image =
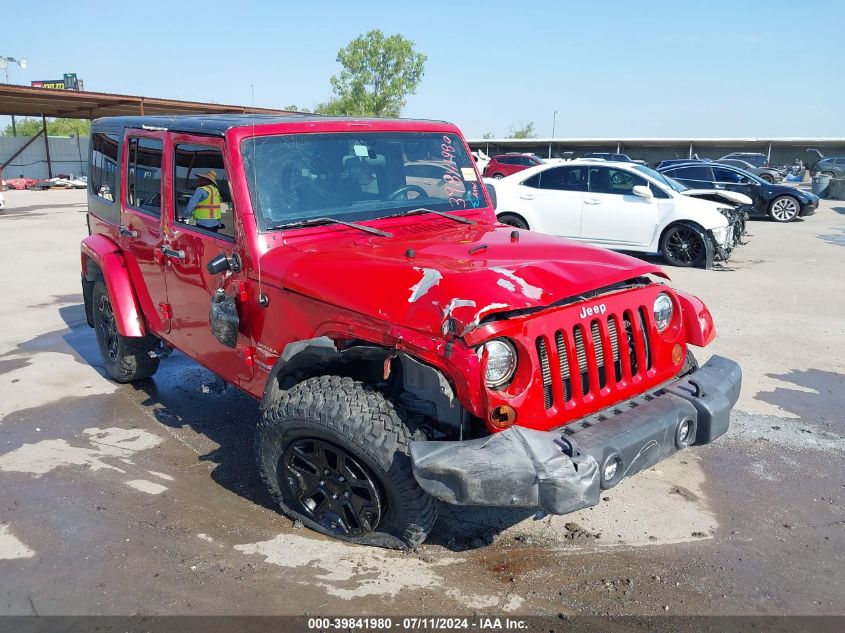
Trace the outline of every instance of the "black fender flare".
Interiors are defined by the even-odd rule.
[[[300,371],[312,375],[328,369],[333,365],[342,362],[359,360],[380,361],[395,359],[402,365],[402,389],[412,397],[412,401],[402,401],[406,407],[429,416],[453,427],[461,429],[469,423],[469,414],[459,402],[447,377],[438,369],[402,351],[362,341],[358,344],[339,350],[332,338],[321,336],[288,343],[270,372],[264,390],[261,402],[262,409],[277,396],[280,391],[290,388],[297,382],[290,382]]]

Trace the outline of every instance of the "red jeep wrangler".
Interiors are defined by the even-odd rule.
[[[175,347],[261,402],[262,420],[256,433],[255,450],[262,479],[284,513],[325,534],[360,543],[401,548],[421,544],[437,518],[438,503],[525,507],[559,515],[597,504],[602,490],[692,444],[706,444],[725,432],[740,389],[741,373],[735,362],[716,356],[700,369],[686,346],[706,346],[715,335],[710,313],[700,300],[655,281],[666,275],[654,265],[616,253],[498,224],[494,214],[495,200],[481,182],[464,139],[455,125],[429,121],[341,119],[299,115],[279,117],[245,116],[134,117],[100,119],[93,123],[89,174],[89,236],[81,243],[82,282],[89,325],[94,327],[107,371],[120,383],[152,377],[162,357]],[[206,192],[202,214],[195,211],[198,188]]]

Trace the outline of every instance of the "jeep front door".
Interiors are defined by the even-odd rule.
[[[192,356],[230,382],[247,382],[253,375],[250,337],[243,334],[244,326],[242,322],[236,348],[226,347],[213,335],[209,320],[209,312],[213,295],[220,287],[230,297],[241,297],[241,284],[247,283],[243,272],[229,272],[213,275],[207,271],[207,262],[222,253],[231,256],[237,250],[234,211],[222,149],[223,140],[192,137],[181,134],[171,134],[168,147],[172,168],[170,172],[172,186],[170,212],[166,215],[165,230],[168,298],[173,314],[170,338],[177,347]]]
[[[585,193],[580,238],[589,242],[618,248],[628,246],[642,246],[650,244],[654,237],[659,211],[659,204],[665,204],[662,199],[654,198],[646,199],[633,194],[633,187],[639,185],[648,187],[649,183],[642,177],[626,169],[597,165],[589,167],[589,178],[588,191]]]
[[[164,154],[165,133],[136,130],[126,130],[123,148],[121,178],[121,221],[118,238],[132,283],[143,312],[146,323],[156,332],[168,333],[170,324],[164,263],[159,249],[162,239],[162,175],[168,166]]]

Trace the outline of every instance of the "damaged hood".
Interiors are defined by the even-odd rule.
[[[753,199],[743,193],[727,190],[705,189],[689,189],[682,192],[683,195],[694,198],[699,198],[714,201],[720,200],[726,203],[742,205],[749,205],[753,203]]]
[[[483,317],[502,311],[543,307],[565,298],[642,275],[654,274],[666,277],[660,268],[629,256],[559,238],[528,231],[515,232],[511,227],[488,224],[462,225],[449,220],[424,220],[391,229],[392,237],[367,236],[352,229],[339,229],[322,238],[279,245],[261,258],[262,279],[270,284],[385,321],[431,334],[467,334]]]

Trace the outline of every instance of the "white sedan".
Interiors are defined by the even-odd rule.
[[[746,202],[746,196],[722,203],[684,195],[685,187],[649,168],[638,164],[601,161],[578,160],[560,164],[544,164],[489,183],[495,188],[497,203],[496,213],[500,222],[517,227],[566,237],[613,249],[654,253],[661,252],[668,262],[677,266],[697,266],[715,258],[727,259],[738,237],[734,207]]]

